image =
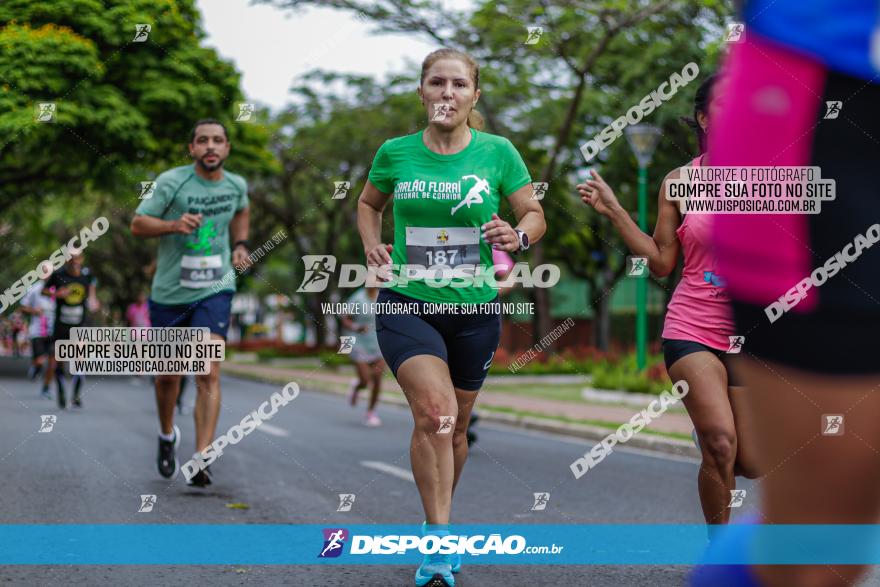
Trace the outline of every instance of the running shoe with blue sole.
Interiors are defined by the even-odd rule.
[[[450,558],[451,570],[452,573],[456,573],[460,572],[461,566],[461,554],[455,553],[447,556],[451,557]],[[423,521],[422,532],[423,536],[425,535],[427,528],[427,522]]]
[[[455,578],[452,572],[449,560],[449,555],[436,554],[426,555],[423,562],[415,573],[415,583],[416,587],[454,587],[455,583]]]

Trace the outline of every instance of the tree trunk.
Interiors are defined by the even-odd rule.
[[[547,288],[532,288],[532,300],[534,304],[535,313],[533,317],[532,339],[534,345],[551,330],[550,299],[550,293]],[[532,255],[533,259],[532,268],[536,267],[544,263],[544,250],[540,242],[534,247]]]

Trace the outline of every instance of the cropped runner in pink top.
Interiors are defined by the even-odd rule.
[[[738,386],[730,367],[731,358],[736,354],[729,354],[734,328],[724,281],[718,274],[711,244],[711,216],[692,214],[683,217],[677,205],[666,198],[666,181],[679,178],[680,168],[667,174],[659,193],[657,223],[652,237],[644,233],[620,204],[609,185],[593,170],[591,178],[577,187],[583,201],[610,219],[634,255],[646,257],[650,271],[657,276],[668,276],[675,268],[681,250],[685,260],[683,273],[669,304],[663,332],[663,350],[668,372],[673,381],[686,380],[690,392],[682,399],[694,424],[702,459],[698,480],[698,489],[703,512],[711,538],[720,525],[729,521],[730,491],[736,488],[735,475],[756,476],[752,461],[753,451],[744,446],[743,419],[745,389]],[[717,106],[713,90],[715,76],[711,76],[701,84],[695,95],[694,118],[686,120],[697,131],[701,152],[705,152],[708,112]],[[702,155],[691,162],[700,166]]]
[[[730,337],[735,335],[734,323],[724,280],[718,273],[716,257],[711,247],[712,229],[712,216],[707,214],[686,214],[675,232],[684,256],[684,265],[681,278],[668,305],[662,335],[663,341],[691,341],[724,353],[730,348]],[[702,155],[693,160],[690,165],[697,167],[702,164]],[[673,364],[668,362],[667,368]]]

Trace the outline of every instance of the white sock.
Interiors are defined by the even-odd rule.
[[[167,435],[162,433],[160,428],[159,437],[159,438],[165,441],[172,441],[176,438],[175,437],[173,430],[172,433]]]

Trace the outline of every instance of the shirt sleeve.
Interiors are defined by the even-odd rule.
[[[509,140],[505,140],[502,154],[504,162],[504,174],[500,186],[500,191],[502,196],[507,197],[532,181],[530,174],[521,156],[514,146]]]
[[[393,166],[388,152],[387,141],[379,149],[376,154],[368,177],[370,182],[381,192],[385,194],[389,194],[393,193],[394,185]]]
[[[161,217],[167,210],[172,200],[176,186],[175,183],[164,175],[160,175],[156,180],[154,191],[151,197],[141,201],[134,214],[157,217]]]

